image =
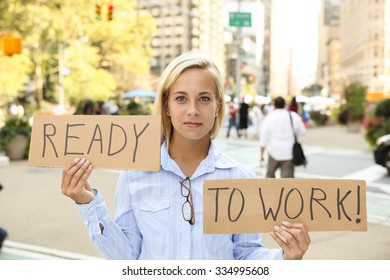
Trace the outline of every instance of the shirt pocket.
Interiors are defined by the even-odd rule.
[[[166,246],[170,234],[169,227],[170,222],[172,222],[172,216],[170,212],[171,208],[169,199],[155,198],[157,199],[153,199],[140,201],[139,208],[139,217],[138,222],[140,231],[143,237],[143,249],[150,250],[166,250]]]
[[[150,200],[145,200],[140,202],[140,204],[139,209],[142,211],[154,213],[161,211],[170,207],[170,204],[168,199],[152,199]]]

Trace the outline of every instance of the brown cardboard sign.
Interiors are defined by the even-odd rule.
[[[280,226],[282,221],[287,221],[304,223],[308,231],[367,231],[366,194],[366,185],[365,180],[327,179],[255,179],[208,180],[204,182],[203,194],[204,216],[204,233],[238,233],[269,232],[276,225]]]
[[[160,170],[160,145],[161,117],[143,116],[120,116],[98,115],[91,116],[81,115],[71,116],[35,116],[33,120],[32,135],[30,145],[30,150],[28,162],[30,166],[53,167],[63,167],[68,165],[71,160],[77,157],[89,159],[95,167],[113,169],[126,169],[156,171]]]

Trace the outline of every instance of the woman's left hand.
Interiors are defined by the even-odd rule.
[[[284,252],[283,259],[292,260],[300,260],[303,256],[307,250],[311,241],[309,234],[305,227],[303,223],[293,223],[283,221],[281,227],[275,226],[273,231],[270,232],[271,237],[277,242]]]

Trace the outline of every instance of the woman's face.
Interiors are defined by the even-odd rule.
[[[216,95],[216,85],[211,75],[207,70],[201,69],[188,69],[183,71],[175,82],[171,87],[169,94],[167,106],[167,113],[171,120],[173,127],[173,139],[181,138],[192,141],[210,137],[209,132],[213,127],[218,110]]]

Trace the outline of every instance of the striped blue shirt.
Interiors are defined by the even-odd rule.
[[[179,181],[187,178],[176,163],[169,155],[165,142],[161,147],[161,170],[157,172],[135,171],[122,171],[118,179],[115,202],[115,218],[113,222],[102,197],[99,192],[95,190],[96,197],[89,204],[77,206],[88,228],[92,242],[103,254],[108,259],[179,259],[183,260],[194,259],[282,259],[282,249],[267,249],[261,242],[261,234],[203,234],[203,181],[209,179],[250,178],[255,176],[254,172],[217,150],[212,142],[208,155],[201,163],[190,179],[195,215],[195,224],[191,225],[182,218],[182,206],[185,200],[181,193]],[[100,224],[105,227],[102,232]]]

